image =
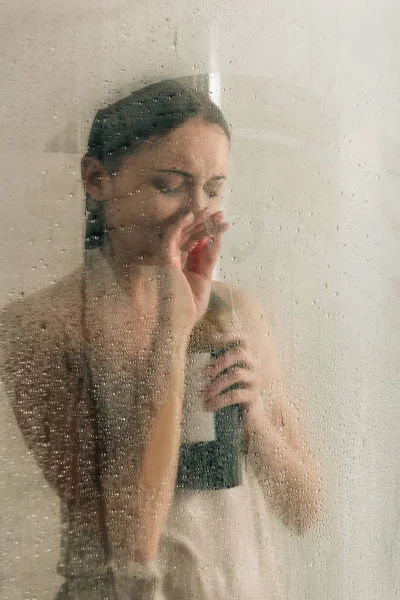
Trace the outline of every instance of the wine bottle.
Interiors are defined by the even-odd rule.
[[[240,485],[242,477],[241,470],[241,405],[230,405],[214,412],[205,412],[199,392],[205,382],[202,376],[202,372],[205,365],[222,354],[226,349],[216,349],[212,347],[211,335],[216,329],[225,330],[233,326],[233,315],[227,303],[212,291],[207,311],[193,331],[189,345],[185,381],[185,393],[183,403],[183,411],[180,452],[177,479],[177,486],[183,488],[210,490],[215,490],[234,487]],[[240,383],[228,387],[224,392],[240,387]]]

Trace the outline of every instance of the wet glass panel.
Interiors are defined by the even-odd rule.
[[[211,2],[182,5],[151,2],[45,2],[2,3],[2,179],[1,228],[2,260],[0,471],[1,598],[37,598],[248,599],[395,599],[399,582],[398,488],[398,372],[399,324],[397,255],[399,220],[398,8],[393,2],[344,3]]]

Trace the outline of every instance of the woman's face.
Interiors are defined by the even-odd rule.
[[[119,170],[109,180],[109,197],[105,203],[106,222],[112,244],[116,251],[131,259],[136,255],[150,256],[156,254],[161,246],[163,232],[181,216],[191,211],[196,213],[208,207],[214,212],[221,210],[223,188],[227,175],[229,151],[229,141],[221,127],[196,118],[189,121],[161,138],[149,141],[140,149],[138,154],[124,157]]]

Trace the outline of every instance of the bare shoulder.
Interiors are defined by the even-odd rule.
[[[0,313],[0,327],[3,341],[12,336],[16,342],[15,335],[19,338],[21,343],[24,343],[24,337],[39,332],[51,333],[56,336],[68,327],[78,327],[79,323],[82,300],[81,295],[81,269],[77,269],[51,286],[10,303],[3,307]],[[25,343],[30,341],[25,337]]]

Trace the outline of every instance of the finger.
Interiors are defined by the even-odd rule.
[[[205,377],[212,379],[226,369],[235,364],[247,369],[251,371],[255,370],[255,362],[254,358],[250,353],[245,351],[239,346],[235,346],[211,362],[203,371]]]
[[[175,215],[173,220],[169,219],[162,224],[160,230],[157,235],[160,239],[164,239],[167,235],[168,232],[174,231],[181,228],[182,230],[182,235],[189,235],[190,231],[197,228],[202,226],[204,219],[205,218],[201,218],[202,213],[198,213],[194,214],[191,210],[191,212],[182,214],[178,217]],[[192,219],[188,218],[192,214]],[[189,221],[185,221],[186,218]],[[170,221],[168,225],[167,221]]]
[[[167,252],[175,253],[179,251],[189,251],[199,240],[208,236],[207,230],[205,224],[212,214],[210,209],[206,208],[199,213],[194,214],[192,212],[182,216],[168,227],[164,233],[160,232],[159,237],[164,240],[164,244],[167,248]],[[209,226],[208,230],[214,231],[215,227]],[[171,246],[168,248],[168,243]]]
[[[210,342],[213,347],[214,361],[225,355],[231,352],[235,352],[237,348],[241,352],[250,352],[248,347],[248,343],[246,338],[230,336],[226,338],[218,338],[214,331],[210,338]]]
[[[194,217],[193,221],[188,227],[193,230],[204,226],[204,223],[211,218],[212,218],[213,214],[211,210],[208,208],[206,208],[201,211],[196,213],[194,213]]]
[[[181,250],[189,252],[194,249],[194,247],[199,240],[204,239],[211,237],[207,232],[203,224],[200,228],[196,228],[196,230],[191,232],[185,237],[184,242],[181,246]],[[219,225],[219,231],[223,232],[223,225]]]
[[[204,389],[208,390],[212,389],[215,393],[219,393],[222,388],[215,382],[221,382],[221,385],[225,384],[227,385],[235,382],[228,379],[231,377],[239,376],[238,371],[240,369],[246,370],[250,372],[252,370],[247,368],[246,363],[239,361],[231,360],[221,369],[209,370],[203,374],[204,380]],[[226,382],[229,380],[228,384]]]
[[[213,235],[214,232],[216,232],[216,228],[222,223],[224,222],[224,215],[223,211],[219,211],[217,212],[212,214],[204,221],[204,225],[205,229],[209,235]]]
[[[205,279],[211,279],[216,262],[220,255],[222,244],[222,236],[229,227],[229,223],[223,223],[219,231],[207,239],[207,243],[204,248],[202,253],[198,260],[197,273]]]
[[[203,231],[206,235],[205,223],[213,216],[211,211],[208,207],[197,213],[193,213],[194,215],[193,221],[187,225],[183,228],[182,235],[189,237],[192,233],[196,233],[199,231]]]
[[[246,369],[237,366],[233,366],[226,371],[215,378],[202,390],[201,395],[204,400],[210,399],[218,395],[231,386],[239,384],[243,387],[252,387],[255,383],[252,373]]]
[[[212,337],[213,342],[221,345],[240,345],[243,347],[247,347],[248,345],[247,341],[247,337],[239,332],[235,331],[232,331],[232,329],[227,329],[225,330],[216,330],[213,334],[213,339]]]
[[[172,225],[168,228],[163,238],[162,252],[165,258],[177,257],[180,252],[180,244],[183,230],[189,226],[193,222],[194,218],[194,214],[190,212],[179,219]]]
[[[218,221],[223,215],[223,211],[212,212],[211,208],[206,208],[198,212],[194,213],[194,222],[190,225],[191,229],[195,229],[204,225],[211,226],[214,221]]]
[[[227,406],[239,404],[244,405],[250,405],[253,400],[255,396],[254,391],[249,389],[244,388],[242,389],[237,389],[233,390],[221,395],[221,394],[208,401],[204,405],[204,410],[208,412],[214,412],[223,408]]]
[[[221,218],[222,211],[213,214],[210,209],[207,208],[199,213],[196,213],[193,221],[189,226],[184,229],[183,234],[185,237],[185,241],[193,236],[193,239],[200,239],[203,237],[209,237],[220,230],[223,217]],[[201,237],[197,237],[199,233]]]
[[[206,235],[210,237],[214,235],[219,232],[227,230],[230,226],[228,222],[224,221],[224,217],[222,212],[212,215],[208,220],[204,221],[203,225],[204,229]]]

